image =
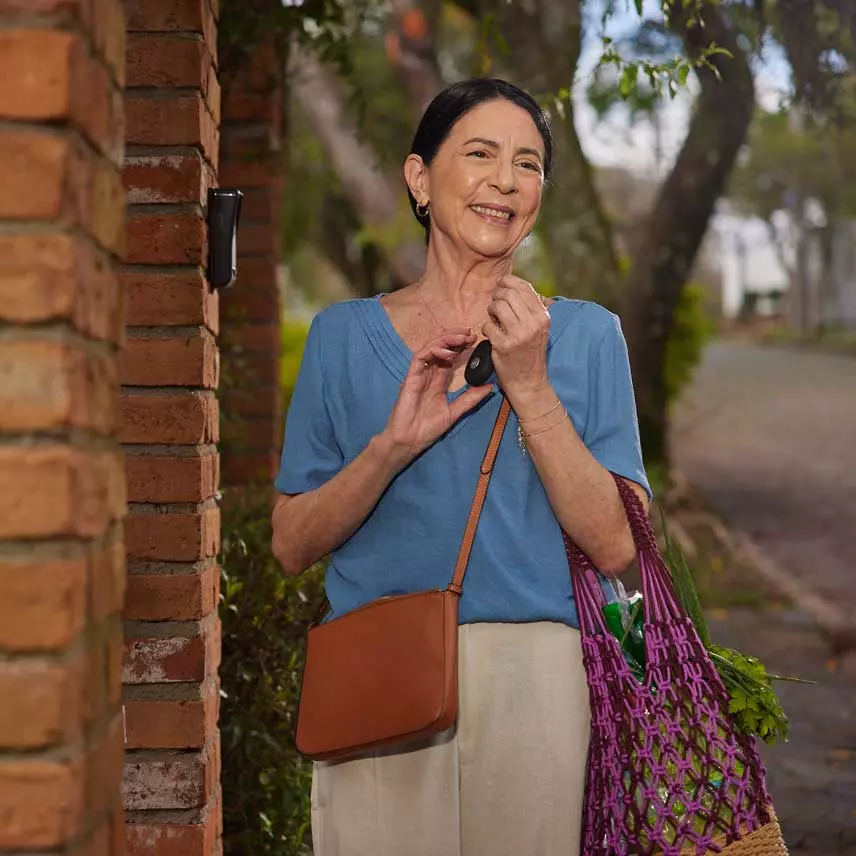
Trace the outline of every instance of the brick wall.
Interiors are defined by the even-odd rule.
[[[119,0],[98,0],[97,16],[88,2],[42,0],[28,3],[0,0],[0,283],[0,785],[0,853],[121,854],[123,817],[119,797],[123,744],[121,705],[121,606],[126,574],[121,522],[126,507],[121,452],[115,439],[118,421],[117,349],[123,332],[116,266],[122,249],[124,197],[120,169],[123,146],[121,86],[124,69],[124,24]]]
[[[272,49],[255,51],[249,63],[240,63],[224,76],[220,177],[222,185],[239,187],[245,193],[238,239],[238,278],[236,286],[222,294],[223,395],[223,483],[237,486],[259,480],[269,483],[277,469],[282,438],[282,409],[279,382],[280,334],[280,296],[277,274],[280,259],[279,214],[282,196],[282,162],[281,147],[284,97],[281,59]]]
[[[218,485],[218,402],[217,295],[210,292],[203,276],[207,251],[204,212],[207,188],[216,182],[220,99],[216,51],[216,0],[124,0],[128,24],[126,109],[127,127],[124,178],[128,196],[126,261],[122,276],[127,294],[127,343],[121,359],[121,439],[125,445],[129,511],[126,527],[128,582],[125,612],[124,692],[128,740],[124,780],[127,856],[206,856],[219,851],[220,832],[218,702],[219,623],[217,618],[219,517],[215,496]]]

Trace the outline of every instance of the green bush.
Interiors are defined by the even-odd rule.
[[[281,328],[281,346],[280,379],[283,395],[283,404],[286,409],[295,385],[309,328],[305,321],[288,318],[282,321]]]
[[[221,617],[223,628],[223,658],[220,670],[222,692],[221,711],[224,848],[225,856],[295,856],[308,853],[310,764],[297,754],[292,737],[303,661],[303,637],[322,594],[322,569],[318,567],[298,577],[286,577],[271,552],[270,496],[261,490],[251,499],[237,501],[225,496],[222,526],[224,535],[221,557]]]
[[[663,369],[668,403],[672,404],[690,381],[694,372],[700,361],[704,348],[715,332],[715,325],[711,319],[705,306],[706,296],[703,286],[688,282],[682,290],[673,320],[673,324],[666,350],[665,363]]]

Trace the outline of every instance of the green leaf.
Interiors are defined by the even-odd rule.
[[[627,98],[636,88],[638,75],[638,66],[634,64],[630,64],[625,67],[621,74],[618,87],[620,93],[623,98]]]

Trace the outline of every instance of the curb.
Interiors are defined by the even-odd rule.
[[[785,569],[767,554],[749,534],[727,523],[718,512],[711,507],[704,493],[685,477],[682,472],[674,470],[671,475],[672,484],[681,492],[691,492],[704,499],[705,511],[716,523],[717,535],[734,554],[740,557],[761,581],[780,593],[808,616],[827,640],[835,656],[856,650],[856,627],[835,604],[820,595]]]

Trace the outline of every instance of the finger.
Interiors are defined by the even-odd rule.
[[[508,332],[520,323],[520,319],[509,304],[504,300],[494,300],[487,308],[487,313],[490,320],[506,332]]]
[[[528,282],[511,277],[512,282],[507,282],[509,278],[503,277],[499,282],[494,292],[495,298],[503,298],[509,302],[521,318],[529,314],[543,314],[546,310],[543,299]]]
[[[430,363],[434,362],[448,365],[452,365],[460,359],[461,355],[461,350],[438,347],[431,347],[429,357],[426,361]]]
[[[491,319],[483,323],[481,330],[484,336],[495,346],[498,344],[501,346],[506,341],[507,335],[500,325]]]
[[[453,423],[458,421],[461,417],[471,410],[495,391],[492,385],[472,387],[458,397],[449,407]]]

